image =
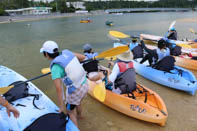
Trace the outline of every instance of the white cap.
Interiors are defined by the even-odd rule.
[[[47,52],[47,53],[51,53],[51,54],[55,53],[54,50],[56,47],[58,50],[58,46],[56,42],[52,41],[46,41],[43,45],[41,49],[40,48],[40,53]]]

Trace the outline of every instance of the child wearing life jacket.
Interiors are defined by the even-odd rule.
[[[112,72],[109,76],[108,79],[108,83],[113,83],[112,89],[112,92],[119,94],[131,93],[132,91],[136,89],[136,83],[135,72],[133,66],[133,61],[132,63],[133,57],[133,56],[129,49],[128,51],[117,56],[118,60],[117,61],[113,67]]]
[[[97,60],[93,58],[95,57],[99,54],[97,52],[93,52],[92,46],[89,44],[85,44],[83,47],[85,58],[84,60],[93,59],[93,60],[83,63],[83,66],[84,68],[87,73],[88,80],[89,79],[93,81],[97,81],[103,78],[101,77],[103,76],[101,72],[99,71],[104,70],[108,70],[102,66],[98,64],[100,62]]]

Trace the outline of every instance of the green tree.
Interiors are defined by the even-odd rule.
[[[4,15],[5,13],[4,9],[0,7],[0,16]]]
[[[58,4],[57,2],[58,6],[58,8],[61,13],[65,13],[68,9],[66,4],[66,0],[58,0]]]

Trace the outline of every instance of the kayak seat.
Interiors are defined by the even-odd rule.
[[[35,100],[39,100],[39,94],[30,94],[29,91],[29,87],[28,83],[24,83],[23,81],[17,81],[13,83],[8,86],[15,85],[14,88],[10,89],[9,91],[4,94],[3,95],[8,102],[10,103],[19,99],[27,97],[32,96],[34,97],[33,102],[34,107],[38,109],[41,109],[39,108],[35,105]],[[17,104],[20,105],[22,104]],[[24,104],[23,106],[25,106]]]
[[[171,73],[169,72],[174,69],[175,58],[171,56],[167,56],[165,57],[153,65],[152,68],[163,71]]]
[[[145,96],[144,103],[148,102],[147,101],[147,97],[148,97],[147,93],[148,91],[141,86],[140,87],[140,88],[137,86],[136,89],[137,90],[135,90],[130,93],[128,93],[128,97],[134,99],[136,99],[136,96],[134,95],[135,93],[133,92],[138,92],[138,94],[142,94],[145,93]],[[142,88],[142,90],[140,89],[141,88]]]
[[[63,113],[50,113],[46,114],[42,116],[37,119],[30,125],[26,128],[25,127],[24,131],[65,131],[66,129],[66,125],[69,119],[69,117]]]

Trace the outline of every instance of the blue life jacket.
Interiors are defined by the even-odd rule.
[[[129,46],[130,50],[132,51],[135,47],[139,45],[137,42],[135,43],[130,43]]]
[[[69,94],[73,92],[76,88],[79,88],[86,78],[86,74],[85,71],[75,55],[70,51],[68,50],[63,50],[61,55],[57,56],[56,58],[51,61],[50,68],[52,68],[53,64],[57,64],[61,66],[65,69],[65,75],[62,79],[62,81],[67,88]]]
[[[166,47],[165,52],[163,52],[159,49],[157,47],[156,52],[158,57],[157,61],[159,61],[165,57],[170,55],[170,51],[168,47],[167,49]]]
[[[93,57],[98,56],[98,53],[97,52],[93,53],[95,52],[91,53],[84,53],[85,57],[86,56],[85,60],[95,58]]]

